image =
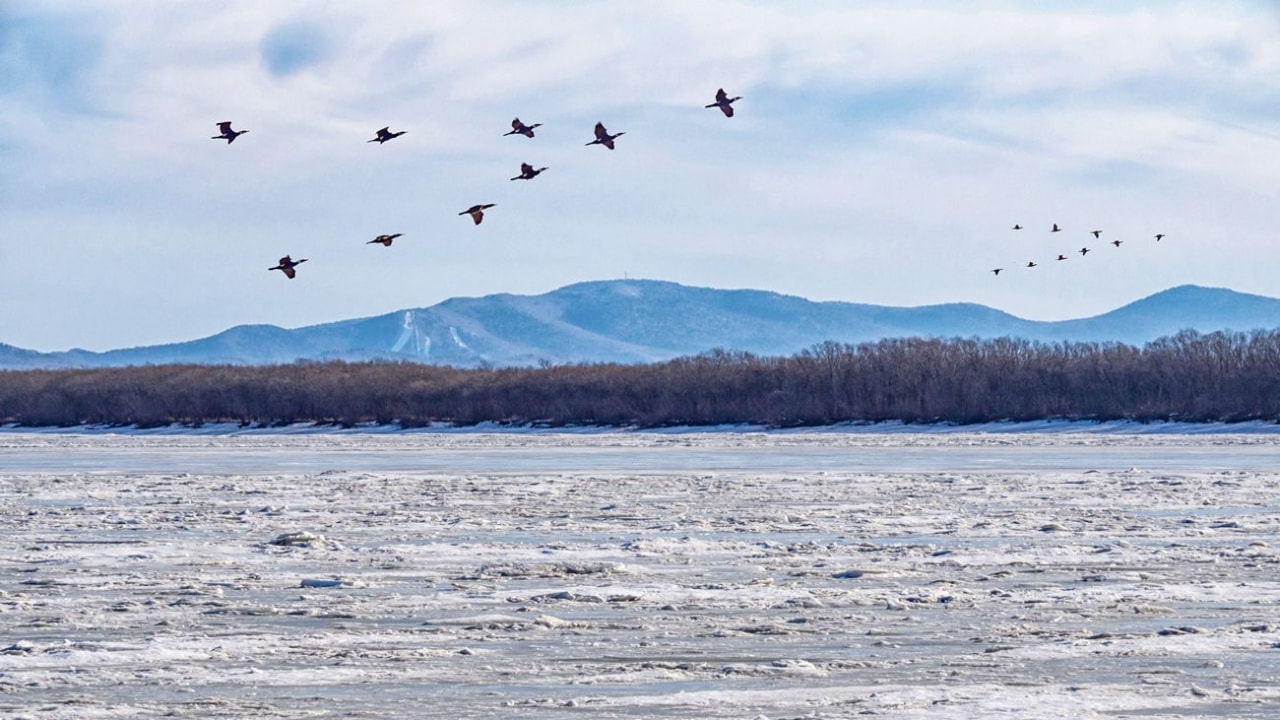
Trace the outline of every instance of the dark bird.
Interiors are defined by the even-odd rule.
[[[278,260],[278,265],[270,268],[268,270],[281,270],[287,278],[292,279],[296,278],[296,266],[308,260],[304,258],[295,261],[288,254]]]
[[[709,109],[718,107],[723,112],[726,117],[734,117],[734,111],[731,104],[737,100],[741,99],[741,96],[729,98],[723,88],[719,88],[716,94],[716,99],[714,103],[704,106]]]
[[[383,234],[378,236],[372,240],[369,241],[365,244],[381,244],[386,247],[390,247],[395,239],[403,235],[402,233],[389,234],[391,235]]]
[[[1090,249],[1086,247],[1082,247],[1079,251],[1079,253],[1083,256],[1087,255],[1091,250]]]
[[[1162,234],[1156,234],[1154,237],[1157,242],[1161,241],[1165,234],[1161,233]]]
[[[1011,228],[1014,230],[1019,230],[1023,229],[1021,225],[1020,224],[1016,224]]]
[[[388,126],[376,131],[376,137],[368,141],[369,143],[376,142],[381,144],[407,133],[407,131],[391,132]]]
[[[1068,260],[1068,259],[1065,255],[1061,254],[1059,254],[1056,259],[1056,260],[1061,261]]]
[[[229,145],[240,135],[247,133],[248,130],[235,131],[231,127],[231,121],[223,121],[215,124],[219,127],[221,135],[216,136],[212,136],[211,139],[225,139]]]
[[[1051,232],[1060,232],[1061,228],[1055,223],[1056,224],[1053,224]]]
[[[614,140],[618,137],[625,134],[625,131],[613,134],[609,134],[605,127],[602,123],[597,122],[594,129],[596,139],[586,144],[588,146],[596,144],[600,144],[611,150],[615,148]]]
[[[509,179],[511,180],[531,179],[549,168],[545,167],[535,169],[529,163],[521,163],[521,175]]]
[[[477,205],[474,205],[468,209],[458,214],[461,215],[471,215],[475,225],[479,225],[482,221],[484,216],[484,210],[495,206],[495,204],[481,204]]]
[[[1119,240],[1115,240],[1111,242],[1112,245],[1118,248],[1122,243],[1123,241]]]
[[[1003,269],[1004,268],[996,268],[991,271],[994,275],[998,276],[999,274]]]
[[[513,129],[509,132],[505,133],[504,136],[519,134],[523,135],[529,138],[535,137],[534,128],[540,127],[543,123],[535,123],[531,125],[526,125],[516,117],[511,124]]]
[[[1033,268],[1037,266],[1037,264],[1033,261],[1029,261],[1027,265],[1025,266],[1028,268]]]
[[[1095,239],[1099,238],[1103,231],[1099,230],[1093,230],[1095,231],[1091,231],[1091,233],[1095,238]]]

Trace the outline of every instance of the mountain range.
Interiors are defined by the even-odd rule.
[[[607,362],[638,363],[659,361],[719,349],[747,351],[762,355],[790,355],[825,341],[856,343],[895,337],[1014,337],[1040,341],[1114,341],[1137,345],[1187,329],[1202,332],[1280,328],[1280,299],[1192,285],[1176,286],[1095,317],[1053,322],[1030,321],[979,304],[961,303],[913,307],[897,307],[841,302],[817,302],[767,291],[700,288],[660,281],[631,279],[579,283],[536,296],[500,294],[476,298],[453,298],[427,308],[401,310],[383,315],[291,329],[268,325],[237,326],[212,336],[179,343],[96,352],[81,350],[45,353],[0,344],[0,369],[95,367],[174,363],[225,364],[266,364],[331,360],[398,360],[468,367]]]

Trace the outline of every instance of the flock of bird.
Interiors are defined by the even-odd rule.
[[[626,132],[610,133],[602,122],[597,122],[594,128],[595,139],[585,145],[601,145],[610,150],[615,150],[615,141]],[[280,270],[288,280],[297,276],[297,265],[307,262],[307,258],[294,259],[288,254],[279,259],[276,265],[267,269],[271,271]],[[734,117],[733,102],[740,100],[741,96],[730,97],[722,88],[717,91],[714,102],[704,108],[718,108],[727,117]],[[229,146],[240,136],[249,132],[249,130],[233,130],[231,120],[215,123],[221,132],[210,139],[224,140]],[[525,124],[517,117],[511,121],[512,130],[502,136],[520,135],[530,138],[535,138],[535,128],[541,127],[542,123]],[[497,205],[493,203],[475,204],[457,215],[470,215],[475,225],[482,224],[485,211]],[[375,137],[366,142],[383,144],[407,133],[403,130],[393,132],[388,125],[376,131]],[[529,163],[521,163],[521,173],[509,180],[531,180],[547,169],[547,167],[535,168]],[[379,244],[389,248],[397,237],[401,237],[404,233],[381,234],[364,244]]]
[[[1094,251],[1086,246],[1075,251],[1083,257]],[[1093,230],[1088,233],[1096,240],[1100,240],[1103,230]],[[1109,241],[1109,244],[1118,249],[1125,241],[1117,239]],[[1062,232],[1064,230],[1055,222],[1049,232],[1054,233]],[[1058,254],[1054,261],[1065,261],[1070,259],[1067,254]],[[1023,267],[1028,268],[1034,268],[1040,266],[1033,260],[1031,260]],[[1158,242],[1167,236],[1163,233],[1158,233],[1154,235],[1154,240]],[[1001,267],[997,267],[990,271],[997,276],[1005,269]],[[1016,224],[1010,229],[1017,231],[1024,229],[1022,225]]]

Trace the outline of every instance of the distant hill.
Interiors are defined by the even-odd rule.
[[[979,304],[963,303],[913,307],[895,307],[839,302],[816,302],[766,291],[699,288],[652,280],[615,280],[579,283],[537,296],[501,294],[477,298],[454,298],[429,307],[294,329],[265,325],[238,326],[206,338],[165,345],[95,352],[81,350],[41,353],[0,344],[0,369],[91,367],[173,363],[230,364],[269,364],[308,360],[352,360],[389,359],[461,366],[522,366],[587,362],[651,362],[723,348],[767,355],[789,355],[824,341],[855,343],[894,337],[1013,337],[1049,341],[1117,341],[1138,345],[1188,328],[1202,332],[1280,328],[1280,299],[1191,285],[1172,288],[1095,317],[1055,322],[1029,321]]]

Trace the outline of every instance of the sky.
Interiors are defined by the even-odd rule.
[[[1280,297],[1280,247],[1274,231],[1280,194],[1280,2],[1133,2],[648,0],[644,2],[497,0],[348,2],[277,0],[0,0],[0,342],[37,350],[107,349],[190,340],[246,323],[295,327],[433,305],[450,297],[542,293],[576,282],[631,277],[710,287],[763,289],[807,298],[905,306],[974,301],[1037,321],[1093,316],[1167,288],[1190,283]],[[284,255],[309,258],[292,281],[266,270]],[[621,136],[614,151],[587,145],[597,120]],[[721,86],[737,100],[733,119],[705,106]],[[513,117],[543,124],[532,138],[505,136]],[[224,119],[249,132],[231,144],[211,139]],[[480,227],[458,213],[477,203],[495,203]],[[531,181],[511,181],[523,161],[550,169]],[[387,125],[408,133],[386,144],[365,142]],[[366,243],[378,234],[404,232],[390,248]]]

